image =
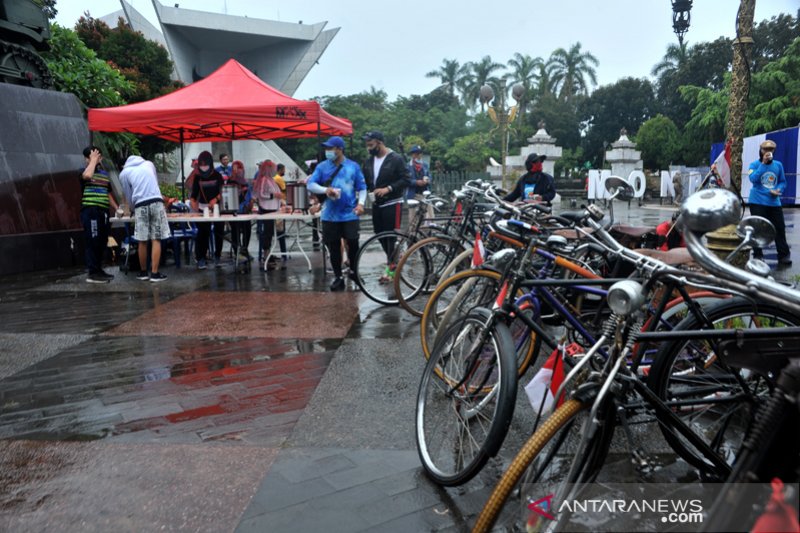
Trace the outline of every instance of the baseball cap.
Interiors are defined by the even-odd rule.
[[[344,150],[345,144],[342,138],[338,136],[332,136],[325,142],[321,143],[322,146],[328,148],[333,148],[335,147]]]
[[[776,144],[774,141],[770,140],[764,140],[760,145],[760,149],[765,150],[775,150],[776,148]]]
[[[411,154],[423,151],[421,147],[418,145],[413,145],[409,151],[410,155]]]
[[[381,142],[385,142],[384,134],[380,131],[374,130],[366,133],[361,139],[365,141],[372,140],[376,140]]]

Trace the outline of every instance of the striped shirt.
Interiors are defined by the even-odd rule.
[[[94,175],[88,180],[81,177],[82,194],[81,207],[98,207],[108,209],[110,205],[109,197],[110,189],[110,181],[107,171],[96,169]]]

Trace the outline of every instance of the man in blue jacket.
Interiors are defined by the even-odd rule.
[[[331,292],[344,290],[345,285],[342,275],[342,253],[341,240],[345,239],[351,270],[350,278],[354,281],[359,243],[359,217],[363,214],[367,193],[367,188],[362,170],[357,163],[344,156],[345,143],[341,137],[333,136],[321,145],[325,150],[325,160],[318,164],[313,173],[307,180],[307,188],[310,193],[326,196],[321,215],[323,239],[328,249],[331,263],[335,278],[330,287]]]
[[[778,258],[778,264],[782,266],[789,266],[793,263],[790,258],[790,252],[785,233],[785,225],[780,198],[784,191],[787,184],[782,163],[773,159],[773,154],[776,148],[776,143],[771,140],[766,140],[760,144],[759,155],[759,160],[752,162],[749,167],[749,178],[752,185],[748,201],[751,215],[764,217],[772,223],[776,230],[775,241]],[[759,248],[753,247],[753,257],[763,260],[763,251]]]

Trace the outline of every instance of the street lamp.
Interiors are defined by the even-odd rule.
[[[690,11],[692,6],[693,0],[672,0],[673,18],[673,29],[679,40],[679,44],[683,45],[683,36],[688,31],[690,23]]]
[[[509,135],[510,125],[516,117],[518,106],[516,105],[506,108],[505,100],[506,88],[506,79],[500,79],[500,94],[498,100],[494,106],[488,106],[488,103],[495,99],[495,95],[492,87],[487,84],[481,87],[479,93],[479,98],[482,104],[487,104],[487,113],[490,118],[496,127],[490,133],[499,129],[501,136],[501,152],[502,182],[503,188],[507,188],[506,179],[506,160],[508,153]],[[515,84],[512,88],[512,96],[517,103],[523,98],[525,90],[523,84]]]

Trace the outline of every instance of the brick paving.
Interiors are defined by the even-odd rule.
[[[446,490],[429,482],[421,470],[414,445],[414,402],[421,368],[416,321],[399,308],[382,308],[351,291],[334,295],[326,291],[329,280],[322,271],[319,254],[314,254],[314,273],[308,273],[304,261],[291,261],[286,271],[234,274],[230,265],[221,270],[198,271],[191,267],[162,269],[170,278],[162,284],[143,283],[118,272],[110,285],[87,285],[80,269],[7,277],[0,305],[0,531],[313,531],[417,531],[464,530],[480,509],[501,469],[531,430],[522,398],[502,451],[475,480],[461,487]],[[617,209],[617,218],[650,225],[670,215],[665,209]],[[620,457],[608,471],[633,477],[623,442],[611,447]],[[672,480],[682,472],[672,457],[664,454],[659,474]],[[794,227],[795,212],[786,210],[790,244],[798,245]],[[792,279],[800,268],[775,271],[780,279]],[[774,260],[774,249],[767,251],[767,260]]]

